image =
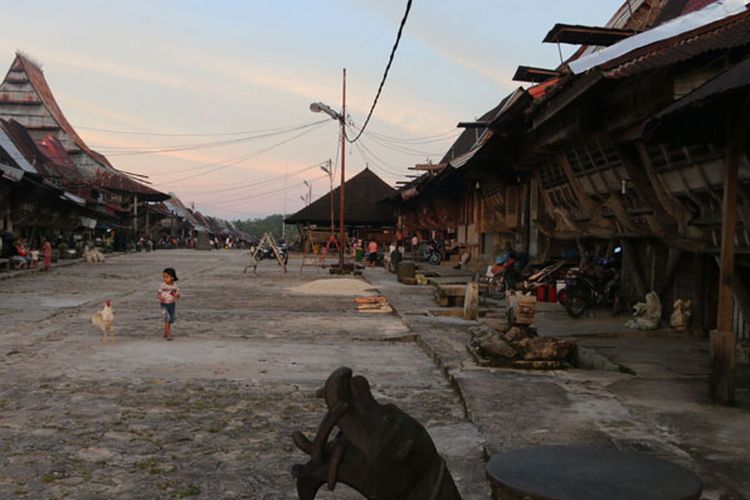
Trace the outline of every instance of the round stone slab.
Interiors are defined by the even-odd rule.
[[[541,446],[514,450],[493,455],[487,466],[487,474],[495,487],[506,493],[546,500],[679,500],[698,499],[702,491],[702,481],[688,469],[668,461],[647,455],[621,451],[613,448],[599,448],[575,446]]]

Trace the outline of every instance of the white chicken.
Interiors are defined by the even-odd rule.
[[[114,324],[115,316],[111,300],[107,300],[103,308],[94,314],[91,319],[93,324],[95,324],[103,333],[102,342],[107,342],[108,336],[113,341],[115,340],[114,335]]]

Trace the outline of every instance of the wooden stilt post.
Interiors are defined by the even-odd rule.
[[[719,298],[717,322],[717,328],[711,335],[712,370],[711,385],[711,395],[718,402],[729,405],[734,399],[734,384],[736,348],[736,335],[733,330],[732,317],[733,300],[731,285],[734,267],[734,243],[736,228],[736,213],[737,197],[736,189],[738,178],[738,156],[730,155],[725,178],[723,200],[720,269]]]
[[[735,391],[736,351],[737,337],[733,330],[732,311],[733,307],[732,282],[734,271],[734,252],[737,212],[737,191],[739,162],[745,147],[750,126],[748,115],[750,111],[750,93],[746,98],[739,115],[734,115],[739,119],[737,125],[730,128],[727,147],[728,151],[725,176],[722,209],[722,223],[719,283],[719,297],[716,330],[711,333],[712,370],[710,384],[710,391],[713,399],[722,404],[730,404],[734,401]]]

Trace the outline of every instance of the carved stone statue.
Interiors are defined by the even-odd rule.
[[[313,500],[323,483],[332,491],[339,481],[351,487],[368,499],[413,500],[457,500],[461,498],[443,459],[438,453],[427,431],[421,424],[392,404],[378,404],[372,395],[367,379],[361,376],[353,376],[350,368],[343,367],[333,371],[318,394],[325,399],[328,410],[312,442],[300,432],[294,432],[293,439],[297,447],[311,457],[307,464],[297,464],[291,469],[297,483],[297,489],[300,500]],[[339,431],[333,439],[328,439],[336,426]]]

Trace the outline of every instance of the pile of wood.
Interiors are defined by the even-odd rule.
[[[356,297],[355,302],[357,305],[358,312],[369,313],[391,313],[393,310],[385,297],[381,295],[374,295],[376,296]]]

